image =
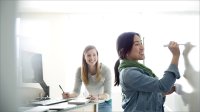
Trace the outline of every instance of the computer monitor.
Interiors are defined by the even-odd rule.
[[[43,78],[43,69],[42,58],[42,54],[28,51],[22,51],[21,54],[21,65],[22,81],[24,83],[39,83],[40,85],[43,89],[45,93],[44,97],[49,97],[50,93],[49,95],[49,87],[45,82]]]

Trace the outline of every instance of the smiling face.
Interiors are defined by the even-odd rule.
[[[144,47],[142,43],[141,38],[137,35],[135,35],[133,39],[133,44],[130,52],[127,53],[126,56],[127,59],[136,61],[141,60],[145,59],[144,58]]]
[[[89,66],[91,66],[92,67],[93,65],[94,67],[98,60],[98,57],[96,49],[92,49],[84,53],[84,57],[86,62],[88,65]]]

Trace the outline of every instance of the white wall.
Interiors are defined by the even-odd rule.
[[[145,65],[149,66],[161,78],[165,69],[166,70],[170,62],[171,56],[168,48],[162,46],[168,43],[172,40],[182,43],[190,42],[194,45],[196,45],[189,54],[189,60],[192,66],[193,70],[191,74],[199,75],[199,14],[196,12],[180,10],[182,11],[156,12],[149,11],[145,9],[146,12],[137,11],[131,12],[132,11],[116,12],[113,9],[111,12],[103,13],[86,12],[78,13],[39,13],[35,12],[25,13],[19,13],[20,21],[19,32],[20,48],[42,53],[44,61],[44,78],[47,84],[50,85],[50,92],[51,97],[61,97],[61,91],[57,85],[61,84],[65,91],[70,91],[73,89],[74,77],[77,67],[81,65],[81,58],[84,47],[88,44],[94,44],[99,51],[100,57],[100,61],[109,66],[112,72],[113,80],[114,76],[113,67],[117,57],[115,46],[116,39],[118,35],[125,31],[134,31],[140,33],[143,38],[144,36],[145,46],[145,53],[146,57],[145,61]],[[167,97],[166,105],[174,111],[191,111],[190,105],[199,105],[198,101],[197,104],[190,98],[196,96],[199,101],[199,88],[196,87],[197,83],[193,84],[190,82],[191,78],[186,78],[182,77],[178,83],[182,85],[187,94],[183,94],[181,96],[174,93],[170,96]],[[121,96],[120,87],[113,87],[113,111],[121,111]],[[181,77],[185,72],[184,58],[181,56],[179,65]],[[181,52],[183,52],[184,46],[180,46]],[[124,7],[118,7],[119,10],[124,10]],[[182,100],[185,96],[187,97],[186,101]],[[199,76],[194,80],[199,81]],[[115,7],[114,2],[112,7]]]

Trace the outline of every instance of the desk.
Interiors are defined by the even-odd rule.
[[[98,112],[98,103],[87,103],[89,104],[78,105],[74,107],[62,110],[58,110],[55,112]]]
[[[39,106],[33,107],[31,108],[30,106],[28,110],[18,110],[21,112],[36,112],[34,111],[41,112],[98,112],[98,104],[103,102],[104,101],[100,101],[95,103],[90,103],[79,105],[75,105],[75,106],[63,109],[54,110],[50,109],[51,106],[55,106],[54,105],[46,106]],[[67,103],[66,101],[65,103]],[[62,104],[61,102],[60,104]],[[69,103],[68,105],[70,105]]]

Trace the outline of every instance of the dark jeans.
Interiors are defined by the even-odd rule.
[[[98,112],[112,112],[112,100],[111,99],[102,103],[99,103],[98,106]]]

